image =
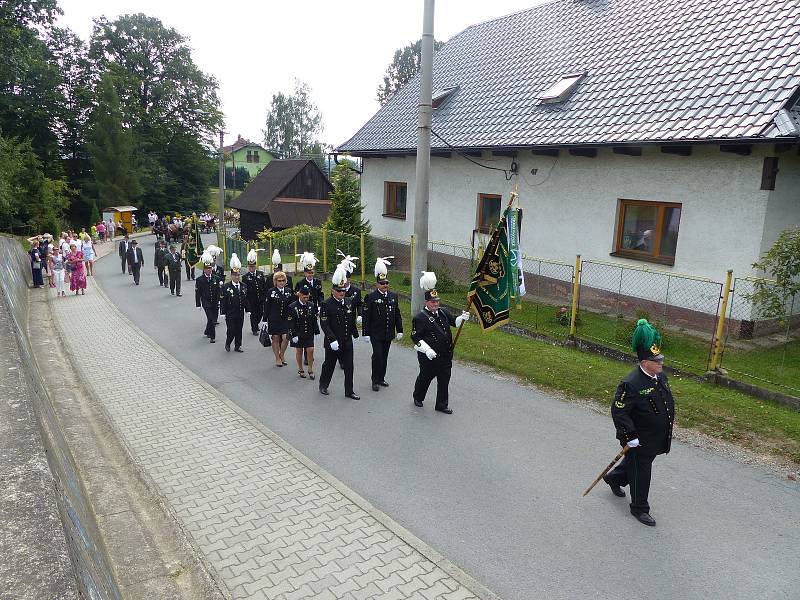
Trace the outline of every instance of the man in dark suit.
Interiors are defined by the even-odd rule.
[[[388,387],[385,378],[389,350],[393,339],[402,339],[403,333],[402,319],[397,294],[389,291],[389,281],[387,275],[383,273],[378,273],[376,283],[377,289],[368,294],[363,305],[363,337],[372,344],[372,373],[371,378],[373,391],[379,391],[379,386]]]
[[[241,348],[242,342],[242,332],[245,312],[248,307],[245,287],[240,280],[240,268],[234,267],[231,273],[231,281],[224,285],[220,292],[220,313],[225,315],[227,328],[225,350],[230,352],[230,343],[234,341],[234,352],[244,352]]]
[[[160,286],[167,287],[169,278],[166,269],[166,255],[168,254],[165,240],[160,240],[157,244],[154,255],[154,267],[157,271]]]
[[[263,305],[266,298],[267,288],[267,282],[263,274],[257,270],[257,254],[255,250],[251,250],[248,254],[248,271],[242,278],[246,289],[248,304],[250,311],[250,322],[253,335],[258,335],[258,325],[262,318]]]
[[[195,280],[196,284],[195,287],[196,307],[203,307],[207,320],[204,335],[210,339],[210,343],[215,343],[215,325],[217,318],[219,306],[220,285],[219,281],[212,271],[211,257],[206,255],[204,261],[203,270],[203,274]]]
[[[144,265],[144,260],[142,250],[138,247],[138,243],[136,239],[133,239],[130,243],[127,253],[127,261],[130,272],[133,274],[135,285],[139,285],[141,267]]]
[[[169,251],[164,258],[164,262],[169,274],[169,284],[171,293],[179,297],[181,296],[181,258],[176,249],[176,245],[170,244]]]
[[[320,394],[329,395],[328,388],[337,362],[341,357],[344,367],[344,384],[346,397],[356,400],[361,398],[353,391],[353,339],[359,335],[356,323],[356,314],[349,300],[345,298],[343,286],[345,278],[343,270],[340,279],[335,272],[332,281],[332,297],[322,303],[320,311],[320,326],[324,334],[325,357],[319,383]]]
[[[124,236],[124,239],[119,242],[118,251],[121,262],[122,273],[125,274],[127,269],[127,274],[131,274],[131,270],[128,264],[127,259],[127,254],[130,247],[130,242],[127,232]]]

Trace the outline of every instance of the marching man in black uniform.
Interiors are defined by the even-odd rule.
[[[419,283],[425,291],[425,308],[412,319],[412,339],[415,343],[420,369],[413,392],[414,405],[421,408],[431,382],[436,377],[437,387],[435,410],[447,414],[452,414],[449,404],[448,389],[452,366],[453,339],[450,327],[459,327],[462,321],[469,321],[469,313],[465,312],[455,318],[447,311],[440,307],[440,300],[436,288],[436,277],[434,272],[423,272]]]
[[[295,284],[293,289],[297,292],[303,287],[308,287],[310,291],[310,301],[319,307],[324,300],[324,294],[321,280],[315,277],[315,266],[318,261],[313,253],[309,252],[305,252],[300,255],[300,261],[304,271],[304,278],[300,280]]]
[[[195,287],[196,307],[203,307],[207,321],[204,335],[210,339],[210,343],[215,343],[215,325],[217,318],[219,305],[220,285],[218,278],[212,272],[213,258],[206,249],[201,256],[201,261],[203,264],[203,274],[197,278]]]
[[[617,389],[611,408],[611,414],[616,430],[616,436],[621,445],[629,447],[622,462],[603,478],[610,487],[615,496],[624,497],[625,493],[621,488],[629,484],[631,494],[630,511],[642,524],[655,527],[656,522],[649,513],[650,509],[648,502],[652,463],[657,455],[669,453],[671,445],[674,420],[674,400],[663,367],[664,357],[660,351],[661,336],[657,330],[644,319],[640,319],[633,334],[632,345],[640,362],[638,366],[622,380]]]
[[[156,269],[159,282],[159,286],[168,287],[168,276],[166,272],[166,262],[165,258],[168,253],[165,240],[161,240],[157,244],[154,255],[154,268]]]
[[[181,277],[182,263],[180,255],[177,252],[175,244],[170,244],[169,252],[165,255],[164,259],[169,275],[169,285],[171,294],[181,297]]]
[[[286,285],[290,290],[294,290],[292,283],[292,279],[291,275],[287,274],[283,271],[282,259],[279,251],[276,247],[273,252],[272,259],[271,258],[273,272],[271,275],[266,277],[268,290],[276,286],[274,279],[275,273],[279,272],[283,273],[286,278]]]
[[[298,375],[302,378],[306,377],[303,365],[304,352],[307,359],[308,369],[308,376],[312,381],[315,377],[313,369],[314,363],[314,347],[315,335],[320,333],[317,320],[318,308],[309,298],[311,289],[307,286],[303,286],[297,290],[298,299],[289,306],[288,320],[289,324],[289,335],[291,339],[291,346],[295,348],[296,359],[298,367]]]
[[[208,251],[214,259],[214,263],[212,267],[214,273],[221,282],[225,283],[225,278],[224,267],[220,263],[219,257],[223,252],[223,250],[217,246],[213,245],[209,245],[207,248]]]
[[[325,357],[319,384],[320,394],[329,395],[328,387],[332,378],[335,367],[341,356],[344,364],[344,384],[346,397],[356,400],[361,398],[353,391],[353,339],[359,335],[356,323],[356,314],[352,306],[345,298],[343,287],[346,277],[345,267],[340,264],[336,269],[332,278],[332,297],[322,303],[320,311],[320,326],[324,335]]]
[[[248,309],[246,292],[240,278],[241,263],[236,254],[232,252],[230,261],[231,275],[231,281],[223,286],[220,293],[220,313],[225,314],[227,328],[225,350],[229,352],[231,342],[234,341],[234,352],[242,352],[242,332],[244,321],[244,313]]]
[[[247,254],[248,271],[242,278],[244,282],[247,295],[247,300],[250,311],[250,322],[253,335],[259,335],[258,326],[263,314],[263,303],[266,298],[267,286],[267,282],[263,274],[257,270],[257,250],[251,249]]]
[[[370,342],[372,346],[372,371],[371,378],[373,391],[379,391],[379,386],[388,387],[385,377],[389,350],[393,339],[401,340],[403,336],[402,316],[399,308],[398,297],[394,292],[390,292],[387,266],[391,264],[387,260],[394,257],[376,258],[375,271],[377,289],[367,295],[363,305],[363,336],[365,340]]]
[[[346,277],[343,287],[345,293],[345,297],[350,303],[356,313],[356,322],[359,327],[362,325],[362,315],[363,305],[361,293],[361,289],[352,284],[352,274],[356,266],[354,261],[359,260],[358,257],[353,257],[344,253],[337,249],[337,254],[342,257],[341,265],[345,267]],[[340,368],[344,370],[344,364],[341,356],[339,362]],[[365,343],[370,340],[364,339]]]

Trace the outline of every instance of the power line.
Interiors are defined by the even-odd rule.
[[[431,129],[432,134],[454,152],[476,165],[486,169],[499,171],[504,173],[506,181],[510,181],[513,176],[517,174],[517,165],[516,161],[512,159],[511,165],[509,169],[504,169],[483,164],[475,160],[471,157],[460,151]]]

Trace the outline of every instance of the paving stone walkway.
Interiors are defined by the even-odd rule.
[[[66,346],[87,387],[104,406],[125,444],[210,564],[212,571],[233,598],[397,599],[414,598],[454,600],[495,597],[452,564],[270,432],[169,355],[120,313],[89,277],[89,287],[85,296],[51,300],[55,318]]]

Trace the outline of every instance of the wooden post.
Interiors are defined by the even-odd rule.
[[[581,260],[580,255],[576,255],[576,259],[574,275],[573,291],[571,312],[570,325],[570,336],[576,335],[577,318],[578,302],[580,286]]]
[[[728,270],[724,287],[720,314],[715,335],[713,352],[710,365],[709,370],[713,371],[718,369],[721,360],[722,346],[721,340],[724,330],[727,309],[732,280],[732,270]]]
[[[297,263],[298,243],[298,238],[297,234],[294,234],[294,267],[295,275],[297,272]]]

